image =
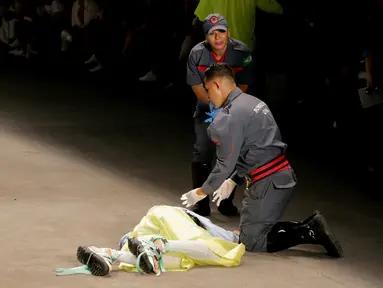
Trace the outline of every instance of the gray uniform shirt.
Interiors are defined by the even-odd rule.
[[[255,169],[275,159],[285,151],[287,145],[281,141],[281,135],[278,127],[267,105],[259,99],[251,95],[244,93],[238,88],[231,92],[222,108],[208,129],[208,134],[210,138],[216,145],[216,152],[217,160],[214,168],[202,188],[208,194],[212,194],[230,175],[236,169],[238,176],[243,177]]]
[[[245,44],[240,41],[230,38],[227,45],[225,57],[221,60],[230,66],[235,71],[237,85],[251,85],[254,80],[251,51]],[[210,46],[204,41],[194,46],[190,53],[187,64],[187,78],[186,80],[188,85],[193,86],[199,85],[203,83],[205,72],[210,65],[216,63]],[[196,115],[200,115],[200,112],[204,112],[209,111],[208,105],[198,100],[196,111]]]

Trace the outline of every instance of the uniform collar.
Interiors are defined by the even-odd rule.
[[[241,89],[237,87],[237,89],[236,87],[233,91],[232,90],[229,94],[223,106],[221,107],[225,107],[227,106],[235,100],[233,99],[236,99],[239,95],[243,93]]]

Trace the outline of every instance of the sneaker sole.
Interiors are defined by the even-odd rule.
[[[137,257],[146,250],[143,248],[141,243],[139,239],[135,237],[131,237],[133,238],[128,238],[128,247],[132,254],[133,254]],[[153,274],[154,272],[154,268],[151,263],[146,253],[145,253],[140,257],[140,261],[139,266],[141,270],[147,274]]]
[[[92,275],[97,276],[104,276],[110,273],[111,269],[110,264],[101,256],[93,252],[89,247],[85,246],[80,246],[77,250],[77,257],[78,261],[85,265],[87,265]]]
[[[337,258],[343,258],[344,256],[343,248],[341,246],[335,235],[331,230],[328,225],[325,219],[322,215],[316,215],[313,220],[314,225],[315,225],[319,228],[318,231],[321,231],[321,235],[317,235],[321,238],[320,241],[324,243],[323,244],[327,251],[330,256]]]

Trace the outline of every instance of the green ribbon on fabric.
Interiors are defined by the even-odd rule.
[[[81,266],[72,268],[57,268],[56,271],[56,276],[64,276],[71,275],[82,274],[91,275],[91,273],[87,265],[85,265]]]

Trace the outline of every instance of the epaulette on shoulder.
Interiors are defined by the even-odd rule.
[[[196,54],[202,53],[205,48],[206,50],[206,46],[205,41],[203,41],[199,43],[192,48],[191,53],[198,53]]]

